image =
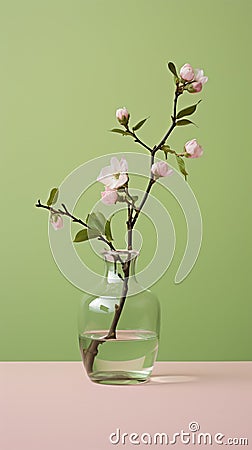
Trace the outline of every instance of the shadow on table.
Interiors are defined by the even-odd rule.
[[[166,384],[189,383],[199,380],[199,376],[185,375],[153,375],[148,383],[148,385]]]

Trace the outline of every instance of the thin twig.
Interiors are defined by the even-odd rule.
[[[166,134],[165,134],[163,138],[154,150],[154,155],[160,148],[161,150],[162,145],[164,145],[167,139],[170,135],[173,130],[176,126],[177,105],[178,99],[182,92],[179,91],[178,87],[178,85],[175,93],[174,102],[172,121],[172,123]]]
[[[126,125],[125,128],[127,132],[129,132],[134,139],[136,143],[140,144],[142,146],[150,152],[152,152],[152,148],[150,147],[146,144],[139,138],[138,137],[134,131],[129,129],[128,125]]]
[[[57,214],[70,217],[73,221],[79,223],[85,227],[88,228],[90,228],[85,222],[78,218],[74,216],[69,212],[64,204],[62,204],[64,211],[60,209],[57,210],[53,208],[50,206],[42,204],[40,200],[39,199],[37,203],[35,206],[38,208],[42,208],[47,210],[53,213],[53,214]]]

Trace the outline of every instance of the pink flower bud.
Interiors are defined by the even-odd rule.
[[[170,168],[169,167],[167,163],[163,161],[159,161],[155,163],[154,163],[151,168],[151,171],[154,176],[155,179],[157,179],[160,177],[165,177],[171,175],[173,172],[174,171]]]
[[[188,157],[191,158],[197,158],[203,155],[203,148],[198,144],[196,139],[194,139],[187,142],[186,143],[184,147]]]
[[[193,80],[195,75],[192,66],[189,64],[185,64],[180,70],[180,75],[183,80],[189,82]]]
[[[129,116],[130,116],[128,111],[125,107],[123,108],[117,109],[116,113],[116,117],[117,119],[120,124],[125,126],[127,125],[129,120]]]
[[[196,93],[201,92],[202,88],[202,84],[199,80],[198,82],[194,82],[187,87],[188,92],[191,93]]]
[[[53,227],[56,231],[63,228],[63,220],[61,216],[57,214],[53,213],[51,215],[50,221]]]
[[[110,189],[106,187],[105,190],[106,191],[101,192],[102,200],[103,203],[107,205],[110,205],[115,204],[118,198],[118,195],[116,190],[114,189]]]

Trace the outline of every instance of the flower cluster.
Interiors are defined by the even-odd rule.
[[[201,91],[204,84],[208,81],[208,77],[203,75],[205,74],[204,73],[202,69],[193,69],[191,65],[187,63],[185,64],[184,64],[180,70],[180,75],[182,82],[187,83],[186,89],[191,93],[197,93]]]
[[[119,161],[116,157],[112,157],[110,162],[110,166],[107,166],[102,169],[99,176],[98,175],[97,181],[99,181],[105,185],[105,190],[102,194],[102,202],[108,205],[115,204],[118,199],[117,189],[125,185],[128,181],[128,166],[127,162],[125,158],[123,158]]]
[[[112,157],[110,162],[110,166],[107,166],[102,169],[99,176],[98,176],[97,180],[105,185],[105,190],[101,194],[101,199],[104,204],[109,205],[115,204],[119,198],[117,190],[128,184],[128,166],[127,162],[124,157],[119,161],[116,157]],[[155,181],[161,177],[165,177],[170,175],[174,172],[168,165],[165,161],[158,161],[151,166],[151,172]]]

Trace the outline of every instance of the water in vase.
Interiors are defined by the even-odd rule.
[[[103,340],[106,335],[107,331],[103,330],[101,331],[94,331],[82,333],[79,337],[79,343],[84,365],[85,363],[85,352],[93,341],[99,341],[98,352],[93,363],[92,371],[89,375],[92,381],[104,384],[135,384],[147,381],[151,373],[155,361],[158,348],[158,339],[156,333],[143,330],[118,330],[116,339]]]

